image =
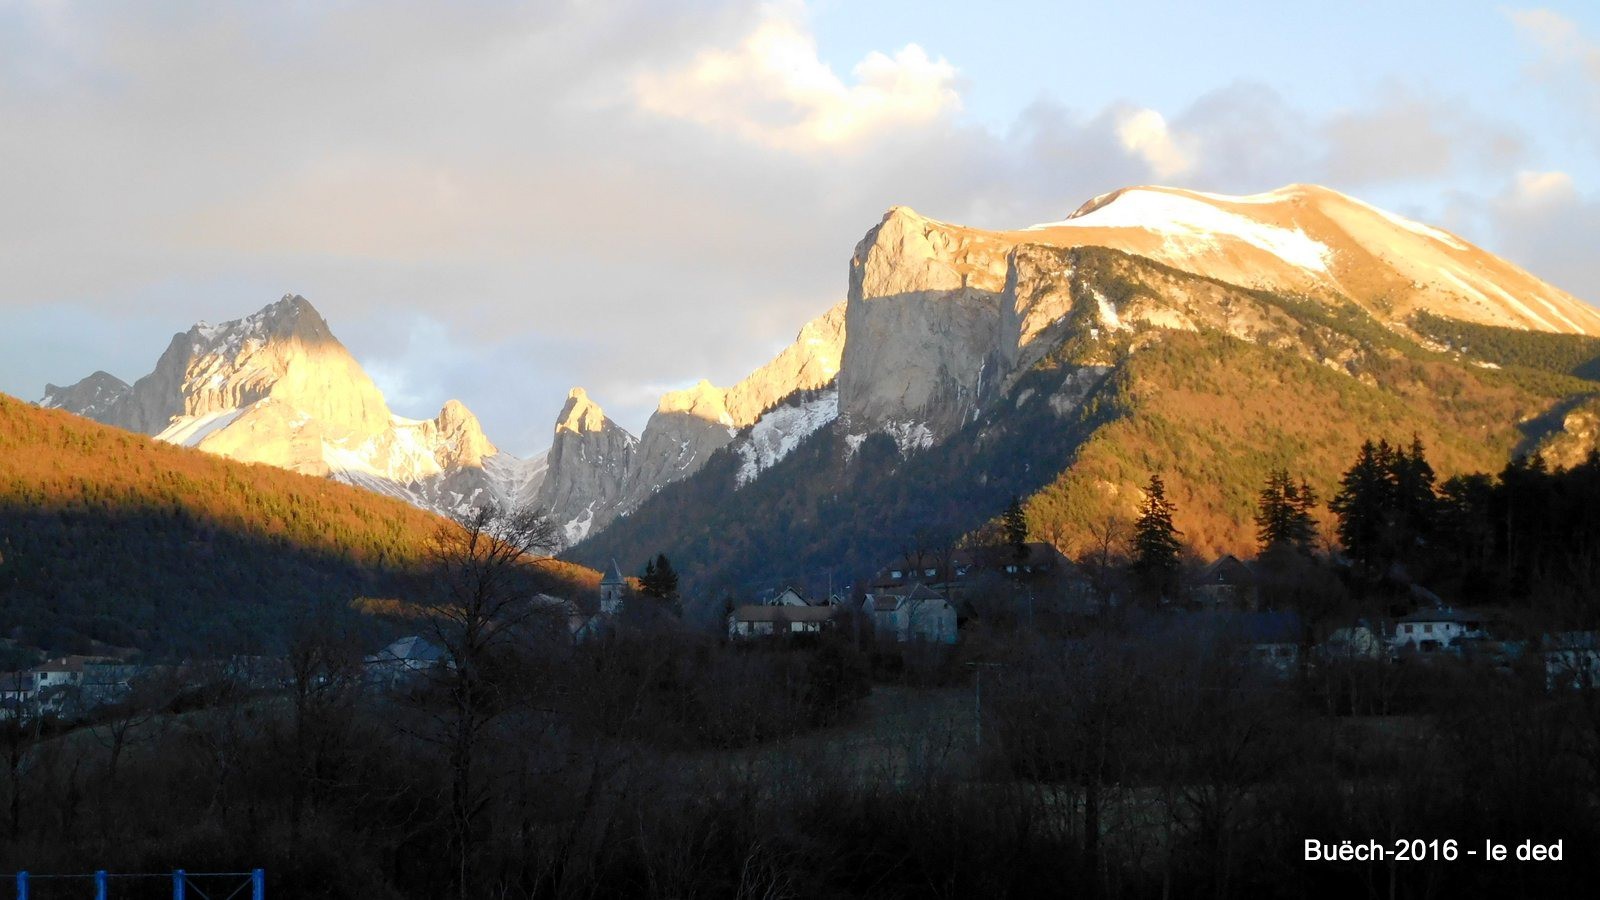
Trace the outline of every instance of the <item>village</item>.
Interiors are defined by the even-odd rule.
[[[1048,542],[1034,541],[989,547],[903,555],[882,567],[864,586],[814,594],[788,585],[767,588],[747,602],[728,605],[715,631],[729,644],[744,645],[833,637],[878,654],[933,653],[947,665],[974,663],[995,641],[1014,641],[1030,631],[1077,634],[1125,622],[1132,605],[1106,574],[1073,561]],[[1225,555],[1195,569],[1176,599],[1164,598],[1147,614],[1212,638],[1263,676],[1288,680],[1337,664],[1364,663],[1398,666],[1445,664],[1476,667],[1509,675],[1515,671],[1542,671],[1546,691],[1600,687],[1600,631],[1532,629],[1506,609],[1456,607],[1413,585],[1416,609],[1396,616],[1312,621],[1294,609],[1268,608],[1263,601],[1258,562]],[[243,655],[165,663],[130,662],[126,658],[77,654],[57,657],[26,669],[0,674],[0,719],[48,717],[71,722],[132,702],[142,688],[159,683],[163,697],[225,686],[264,694],[288,690],[294,679],[291,661],[281,656]],[[549,632],[574,645],[596,645],[621,630],[682,632],[693,627],[647,594],[613,562],[592,598],[565,598],[539,592],[526,600]],[[453,663],[448,638],[426,631],[402,636],[362,656],[355,679],[366,691],[403,691]]]

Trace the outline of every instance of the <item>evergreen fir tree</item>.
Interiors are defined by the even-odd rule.
[[[1174,527],[1172,519],[1174,508],[1166,496],[1164,483],[1159,475],[1152,475],[1147,487],[1145,501],[1135,527],[1133,538],[1133,573],[1147,596],[1157,598],[1166,596],[1176,585],[1181,545],[1178,539],[1180,532]]]
[[[1400,554],[1405,555],[1421,540],[1425,540],[1433,534],[1438,516],[1438,500],[1435,490],[1436,474],[1426,459],[1420,438],[1414,435],[1409,452],[1396,451],[1393,461],[1395,515]]]
[[[641,593],[645,596],[669,603],[675,603],[678,598],[678,575],[674,570],[670,561],[664,554],[659,554],[654,560],[647,561],[645,572],[641,579]]]
[[[1015,559],[1022,560],[1027,556],[1027,546],[1028,526],[1024,510],[1017,496],[1013,495],[1002,517],[1002,526],[1007,543],[1011,546]]]
[[[1330,507],[1338,517],[1337,535],[1346,553],[1364,570],[1370,574],[1380,569],[1392,487],[1389,480],[1389,451],[1386,443],[1375,445],[1369,440],[1364,442],[1352,467],[1343,474],[1338,491],[1330,502]]]
[[[1316,542],[1315,523],[1312,513],[1317,499],[1314,490],[1303,480],[1297,484],[1283,468],[1269,474],[1267,484],[1258,495],[1258,510],[1255,518],[1258,540],[1262,553],[1276,546],[1287,546],[1303,553],[1309,553]]]
[[[1317,526],[1313,513],[1320,499],[1307,481],[1302,479],[1297,489],[1292,488],[1287,498],[1291,509],[1291,540],[1302,553],[1310,553],[1317,544]]]

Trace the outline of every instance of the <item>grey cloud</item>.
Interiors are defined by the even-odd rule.
[[[1326,149],[1324,165],[1329,178],[1342,183],[1361,185],[1440,178],[1465,169],[1503,171],[1521,157],[1524,142],[1514,130],[1472,115],[1463,105],[1403,88],[1389,87],[1376,105],[1338,113],[1320,126]]]

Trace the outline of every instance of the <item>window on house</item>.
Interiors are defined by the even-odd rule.
[[[903,577],[903,573],[902,570],[893,570],[891,573],[891,577],[895,579],[899,579]]]
[[[1013,574],[1017,572],[1017,565],[1011,564],[1007,565],[1005,569],[1007,573],[1013,573]]]
[[[933,568],[928,568],[924,570],[924,576],[931,577],[935,575],[936,570]]]
[[[1427,623],[1422,626],[1424,633],[1432,633],[1433,627],[1432,623]]]

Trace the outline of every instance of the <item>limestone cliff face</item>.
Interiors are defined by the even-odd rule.
[[[839,414],[849,430],[872,430],[900,423],[921,423],[939,435],[955,429],[977,406],[995,361],[1001,292],[1006,284],[1008,243],[978,232],[946,226],[897,206],[858,244],[851,259],[846,312],[847,341],[841,358]]]
[[[583,388],[574,387],[556,421],[554,441],[547,455],[547,473],[535,497],[535,503],[563,525],[568,543],[579,541],[593,528],[610,520],[616,514],[633,462],[638,440],[605,415],[600,406],[591,400]]]

